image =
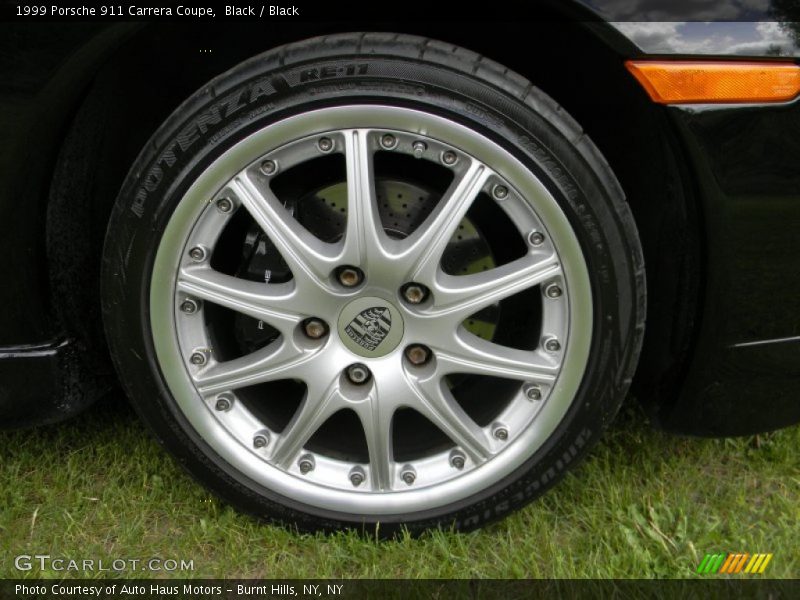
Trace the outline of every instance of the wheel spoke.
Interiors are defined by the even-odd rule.
[[[552,384],[558,372],[559,366],[555,358],[549,360],[537,352],[514,349],[487,341],[467,331],[462,327],[458,333],[459,347],[435,350],[438,372],[443,375],[459,373],[474,374],[540,383]]]
[[[344,405],[338,386],[338,382],[336,382],[323,392],[310,383],[299,408],[276,442],[272,455],[272,461],[281,468],[288,469],[294,459],[317,430],[336,412]]]
[[[294,292],[294,284],[268,284],[245,280],[224,274],[205,266],[182,267],[178,278],[177,287],[180,292],[233,310],[259,320],[263,320],[285,335],[289,335],[294,328],[306,315],[298,311],[300,299]]]
[[[477,463],[485,461],[491,454],[488,435],[460,406],[450,391],[438,377],[427,380],[414,382],[412,386],[416,399],[412,407],[428,419],[444,432],[453,442],[459,446]]]
[[[392,490],[392,469],[393,459],[392,436],[392,419],[394,412],[394,408],[385,404],[381,404],[380,399],[374,397],[357,405],[356,411],[362,423],[369,453],[371,488],[377,491]]]
[[[347,221],[342,254],[339,260],[344,264],[362,265],[364,267],[381,253],[384,235],[379,215],[376,209],[374,173],[372,157],[367,130],[354,130],[345,133],[345,147],[347,178],[347,192],[348,196]]]
[[[198,373],[195,378],[198,391],[202,394],[207,395],[272,381],[291,378],[306,379],[309,373],[308,363],[318,356],[318,351],[299,351],[284,339],[280,338],[265,347],[249,354],[232,360],[213,364]]]
[[[434,289],[435,306],[429,311],[430,315],[438,317],[451,316],[461,321],[476,313],[483,308],[538,284],[561,273],[561,267],[555,255],[543,259],[530,254],[491,270],[460,276],[454,276],[439,272]]]
[[[296,281],[300,282],[311,281],[320,287],[326,288],[328,275],[335,265],[335,246],[324,242],[312,234],[301,225],[281,203],[268,187],[255,185],[246,174],[241,174],[229,184],[251,215],[273,243],[290,269]]]
[[[405,259],[413,262],[407,280],[425,282],[431,281],[436,275],[443,252],[460,223],[490,175],[490,171],[482,164],[473,160],[461,176],[457,176],[435,209],[422,224],[403,244]]]

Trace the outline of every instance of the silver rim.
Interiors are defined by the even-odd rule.
[[[592,297],[586,264],[577,239],[565,215],[540,180],[507,151],[479,133],[447,119],[411,109],[385,106],[346,106],[311,111],[270,125],[232,146],[199,176],[179,203],[166,228],[156,256],[150,290],[150,310],[154,344],[161,369],[178,409],[207,444],[235,470],[280,495],[318,508],[363,515],[405,514],[450,504],[490,487],[530,458],[551,435],[574,400],[587,363],[592,332]],[[404,154],[449,170],[452,179],[438,203],[417,228],[403,238],[388,235],[377,209],[375,166],[377,152]],[[342,156],[346,177],[346,216],[341,239],[324,242],[295,218],[292,208],[272,190],[276,177],[325,154]],[[458,276],[443,270],[442,257],[479,195],[500,208],[526,246],[522,256],[489,269]],[[215,270],[212,259],[227,226],[241,210],[254,220],[291,270],[291,279],[281,282],[252,281]],[[533,348],[522,349],[482,339],[465,325],[472,315],[531,288],[541,304],[540,330]],[[213,306],[221,306],[266,324],[276,332],[275,339],[253,351],[231,359],[222,357],[211,332]],[[274,380],[300,382],[306,390],[285,427],[272,429],[245,398],[243,390]],[[499,377],[515,386],[488,422],[477,423],[455,396],[454,377]],[[359,460],[310,440],[342,409],[354,413],[368,454]],[[400,436],[393,416],[411,411],[445,434],[448,443],[412,456],[395,456]],[[356,267],[355,274],[342,272],[342,267]]]

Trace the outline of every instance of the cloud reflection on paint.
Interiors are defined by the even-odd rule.
[[[800,49],[788,27],[776,21],[752,22],[646,22],[627,21],[611,23],[643,50],[648,53],[757,56],[800,56]]]
[[[755,56],[800,56],[800,0],[578,0],[605,20],[609,21],[647,53]]]

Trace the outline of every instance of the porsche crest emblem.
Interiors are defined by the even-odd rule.
[[[345,333],[356,343],[360,346],[370,351],[374,351],[386,337],[391,329],[391,314],[389,309],[385,307],[371,307],[360,312],[345,328]]]

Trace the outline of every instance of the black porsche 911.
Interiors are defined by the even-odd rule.
[[[396,21],[340,21],[296,18],[230,20],[194,17],[77,21],[52,13],[16,15],[0,29],[0,427],[32,427],[75,417],[106,392],[120,386],[161,444],[203,484],[244,511],[307,529],[430,527],[474,528],[518,509],[552,485],[582,458],[611,422],[631,385],[655,426],[677,434],[720,436],[751,434],[800,423],[800,29],[783,2],[773,1],[763,21],[636,20],[590,1],[536,3],[523,18],[427,19],[411,10]]]

